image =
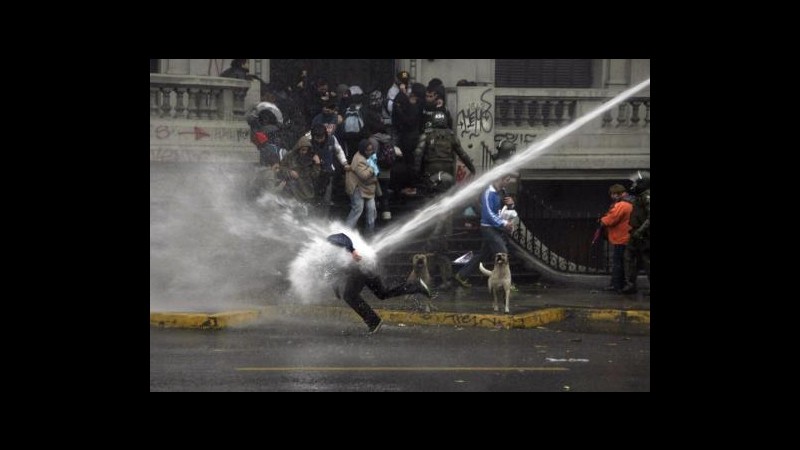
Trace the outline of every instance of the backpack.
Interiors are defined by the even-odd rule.
[[[344,132],[346,137],[355,137],[360,135],[364,126],[364,122],[361,116],[360,108],[353,106],[349,106],[345,112],[345,116],[343,124]]]
[[[383,142],[379,141],[380,148],[377,153],[377,164],[380,169],[386,170],[390,170],[393,165],[395,161],[396,156],[394,144],[393,146],[391,142]]]

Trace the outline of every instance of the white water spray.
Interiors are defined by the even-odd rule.
[[[518,152],[514,157],[486,172],[453,194],[429,205],[409,221],[398,228],[390,228],[377,235],[373,243],[373,248],[377,254],[406,243],[410,236],[423,230],[425,226],[436,220],[440,220],[443,216],[459,203],[479,195],[491,182],[499,178],[504,174],[515,170],[537,157],[547,148],[584,125],[593,120],[631,96],[650,85],[650,78],[624,91],[609,101],[601,105],[596,109],[577,119],[567,126],[558,130],[541,141],[533,144],[522,152]]]

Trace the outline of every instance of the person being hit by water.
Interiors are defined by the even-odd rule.
[[[402,295],[420,293],[431,299],[431,293],[428,287],[421,279],[412,283],[405,283],[391,288],[387,288],[380,276],[358,263],[363,259],[354,247],[351,239],[343,233],[328,235],[327,240],[334,245],[346,249],[351,255],[356,264],[351,265],[347,270],[340,296],[340,285],[333,290],[338,298],[343,298],[348,305],[359,315],[368,327],[368,334],[373,334],[379,331],[382,324],[382,319],[370,306],[361,295],[362,289],[366,286],[381,300]]]

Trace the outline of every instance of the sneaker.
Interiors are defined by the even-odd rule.
[[[382,220],[391,220],[392,217],[391,212],[387,211],[384,211],[381,216]]]
[[[455,280],[463,287],[467,288],[471,287],[471,283],[468,281],[462,278],[461,278],[459,274],[456,274],[454,277]]]
[[[420,289],[421,289],[421,293],[430,299],[432,296],[431,292],[429,288],[420,277],[419,281]]]
[[[368,330],[367,335],[373,335],[377,333],[381,329],[383,321],[381,318],[376,325],[372,326],[369,326]]]
[[[510,289],[511,292],[519,292],[519,290],[515,284],[511,284]]]

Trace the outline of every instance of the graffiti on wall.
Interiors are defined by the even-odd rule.
[[[194,127],[167,125],[155,125],[150,123],[150,138],[159,141],[198,141],[203,140],[230,143],[238,143],[250,140],[250,133],[248,128],[236,128],[220,127],[208,128],[193,126]]]
[[[506,140],[518,146],[518,149],[522,149],[521,145],[522,146],[528,145],[534,141],[537,135],[529,133],[502,133],[494,135],[495,148],[501,141]]]
[[[484,90],[480,95],[478,101],[472,101],[463,106],[459,100],[459,110],[457,116],[457,121],[460,139],[478,137],[485,133],[489,133],[493,130],[494,120],[492,109],[494,104],[486,100],[486,94],[493,90],[490,88]]]
[[[494,106],[495,98],[494,89],[481,86],[458,86],[457,92],[456,132],[463,149],[468,154],[479,171],[486,169],[483,156],[489,147],[494,145]]]

